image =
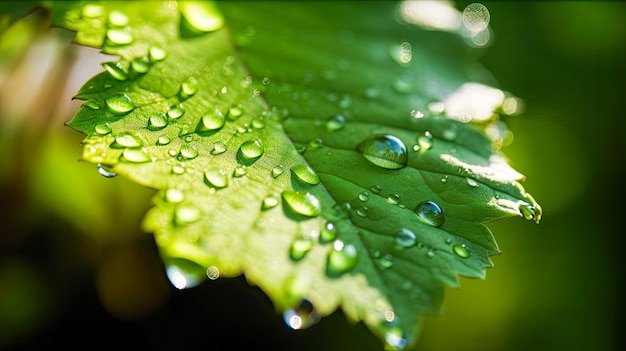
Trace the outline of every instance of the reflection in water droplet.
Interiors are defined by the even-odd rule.
[[[97,169],[100,175],[101,174],[103,177],[108,178],[112,178],[116,176],[117,174],[117,173],[110,171],[104,166],[102,164],[98,163],[97,165]]]
[[[301,164],[295,166],[290,169],[296,177],[301,181],[307,184],[314,185],[321,183],[319,177],[313,169],[306,165]]]
[[[410,230],[405,228],[401,228],[396,234],[395,242],[399,245],[403,247],[408,248],[414,246],[416,243],[416,234]]]
[[[315,309],[313,305],[310,301],[306,299],[302,299],[297,306],[284,312],[283,317],[284,322],[291,328],[295,330],[305,329],[315,324],[319,321],[321,317]]]
[[[282,197],[285,204],[294,212],[301,215],[309,217],[314,217],[318,216],[321,212],[321,204],[319,199],[314,195],[310,193],[306,193],[298,192],[291,190],[284,190],[282,193]]]
[[[439,205],[432,201],[423,201],[416,206],[415,211],[418,218],[424,223],[436,227],[440,227],[444,222],[444,213]]]
[[[337,240],[333,243],[333,247],[327,258],[327,270],[329,274],[334,275],[340,274],[348,271],[356,267],[359,259],[359,255],[355,246],[351,244],[344,244],[341,240]]]
[[[466,247],[465,243],[460,245],[456,244],[458,245],[453,245],[453,250],[456,255],[462,258],[468,258],[470,254]]]
[[[206,170],[204,175],[207,185],[211,186],[211,187],[220,189],[228,186],[228,175],[224,171],[217,169],[209,169],[211,170]]]
[[[326,127],[328,131],[336,131],[340,130],[344,128],[346,122],[344,117],[341,115],[337,115],[330,117],[326,122]]]
[[[390,135],[374,135],[361,142],[358,146],[358,151],[362,153],[366,159],[376,166],[387,169],[399,169],[405,167],[408,162],[408,156],[406,147],[400,139]]]
[[[166,116],[162,114],[158,114],[150,116],[148,123],[148,129],[153,130],[159,130],[164,128],[168,125],[168,121],[167,116]]]
[[[306,238],[298,238],[292,242],[290,249],[290,256],[292,260],[298,261],[305,257],[306,254],[312,249],[313,245],[313,240]]]
[[[105,99],[105,103],[110,111],[115,114],[122,115],[131,112],[135,107],[131,99],[128,95],[124,94],[115,94]]]

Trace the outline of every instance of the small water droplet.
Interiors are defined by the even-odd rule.
[[[369,197],[369,193],[366,191],[359,193],[358,197],[360,201],[364,202],[368,201]]]
[[[442,183],[446,183],[448,180],[448,175],[443,175],[445,176],[442,176],[440,180]]]
[[[432,248],[428,250],[427,253],[427,257],[432,258],[434,258],[435,254],[434,250]]]
[[[379,258],[379,263],[383,268],[387,269],[392,268],[393,264],[393,256],[389,253],[386,254]]]
[[[253,129],[261,129],[265,128],[266,125],[264,119],[261,117],[253,119],[251,124]]]
[[[192,96],[197,93],[198,89],[198,82],[196,78],[194,77],[188,77],[186,80],[181,83],[181,90],[180,94],[182,98],[187,98]]]
[[[171,142],[171,140],[168,136],[164,135],[162,136],[161,136],[157,139],[156,144],[160,146],[167,145]]]
[[[310,301],[306,299],[302,299],[297,306],[284,312],[283,317],[284,322],[291,328],[295,330],[305,329],[310,327],[315,324],[319,321],[321,317],[315,309],[313,305]]]
[[[456,255],[462,258],[468,258],[470,254],[466,247],[465,243],[460,245],[456,244],[458,245],[453,245],[453,250]]]
[[[244,177],[247,172],[247,170],[245,166],[241,165],[237,165],[234,170],[233,172],[233,176],[237,178]]]
[[[390,194],[387,198],[387,202],[393,205],[395,205],[399,204],[400,199],[400,195],[396,193],[392,194]]]
[[[417,140],[418,146],[419,144],[420,149],[427,150],[431,148],[432,148],[434,139],[432,135],[429,131],[426,131],[422,134],[418,135]]]
[[[318,216],[321,212],[321,204],[319,199],[314,195],[310,193],[299,192],[291,190],[284,190],[282,193],[282,197],[285,204],[294,212],[301,215],[309,217],[314,217]]]
[[[412,231],[408,229],[405,228],[401,228],[396,234],[395,242],[399,245],[405,248],[407,248],[415,246],[417,241],[416,234]]]
[[[222,141],[217,141],[214,145],[211,151],[210,150],[211,155],[217,155],[222,154],[227,151],[227,145]]]
[[[274,167],[271,171],[271,175],[273,178],[277,178],[278,177],[284,173],[284,169],[281,165]]]
[[[153,130],[159,130],[164,128],[168,125],[168,121],[167,116],[166,116],[162,114],[151,115],[148,121],[148,129]]]
[[[359,260],[359,255],[355,246],[351,244],[344,244],[341,240],[336,240],[333,244],[333,246],[327,258],[327,273],[331,275],[336,275],[341,274],[355,268]]]
[[[362,153],[366,159],[376,166],[387,169],[399,169],[405,167],[408,162],[408,156],[406,147],[400,139],[390,135],[374,135],[361,142],[358,146],[358,151]]]
[[[380,193],[382,189],[380,185],[373,185],[370,189],[374,194],[378,194]]]
[[[219,278],[220,274],[218,267],[214,266],[209,266],[206,271],[206,273],[207,277],[211,280],[215,280]]]
[[[209,169],[211,170],[206,170],[204,175],[206,183],[210,186],[219,189],[224,188],[228,186],[228,175],[223,170],[215,169]]]
[[[308,146],[312,149],[318,149],[322,147],[323,145],[323,140],[320,138],[314,138],[309,141]]]
[[[443,224],[444,220],[444,213],[439,205],[432,201],[424,201],[416,205],[415,212],[420,220],[424,223],[435,227],[439,227]]]
[[[298,261],[305,257],[306,254],[312,249],[313,245],[313,240],[306,238],[298,238],[292,242],[290,249],[290,256],[292,260]]]
[[[172,188],[168,189],[164,192],[164,200],[170,203],[180,203],[184,200],[185,196],[183,192],[180,190]]]
[[[172,173],[180,175],[185,173],[185,167],[180,165],[174,165],[172,168]]]
[[[311,185],[315,185],[320,183],[320,178],[314,170],[308,166],[303,164],[292,166],[291,170],[294,175],[301,181],[307,184]]]
[[[335,115],[326,120],[326,129],[330,132],[334,132],[343,129],[344,126],[345,128],[346,122],[346,118],[341,115]]]
[[[108,29],[106,33],[106,37],[112,45],[126,45],[132,43],[134,39],[133,35],[131,33],[129,27],[125,28],[114,28]]]
[[[224,116],[220,110],[216,110],[214,111],[208,111],[203,114],[199,123],[196,130],[198,132],[209,131],[213,131],[221,129],[225,125],[225,120]]]
[[[151,161],[151,157],[148,154],[146,149],[137,147],[138,148],[127,148],[123,150],[122,156],[122,160],[135,163],[142,163]]]
[[[262,210],[267,210],[276,207],[279,203],[279,199],[277,196],[273,195],[268,195],[263,199],[262,206]]]
[[[196,207],[191,205],[182,205],[177,207],[174,214],[174,218],[175,224],[180,225],[187,225],[195,222],[200,220],[202,214],[200,210]]]
[[[453,141],[456,139],[458,132],[458,126],[455,124],[453,124],[448,127],[450,128],[445,129],[442,133],[443,138],[449,141]]]
[[[101,135],[106,135],[110,133],[111,133],[112,130],[109,124],[107,123],[97,123],[95,127],[95,132]]]
[[[322,243],[327,243],[335,240],[337,236],[337,229],[334,223],[330,222],[327,222],[323,229],[320,232],[319,241]]]
[[[177,119],[181,117],[185,114],[185,110],[183,104],[180,104],[171,106],[167,112],[167,116],[172,119]]]
[[[244,159],[248,161],[255,160],[262,156],[264,152],[264,149],[261,144],[259,140],[250,140],[241,144],[239,149],[239,153]]]
[[[167,52],[162,48],[157,46],[153,46],[149,48],[149,54],[148,56],[150,61],[154,63],[160,61],[164,60],[167,56]]]
[[[490,14],[486,6],[480,3],[473,3],[464,8],[462,19],[463,19],[463,24],[467,30],[474,33],[476,32],[480,32],[486,29],[490,21]]]
[[[99,110],[101,107],[99,103],[95,100],[87,100],[82,106],[89,108],[93,110]]]
[[[238,118],[243,115],[244,111],[242,106],[240,105],[234,105],[230,107],[227,113],[228,118],[232,120],[234,120]]]
[[[443,102],[437,101],[436,102],[432,102],[428,104],[428,110],[434,114],[442,114],[445,109],[445,105]]]
[[[520,203],[518,207],[519,210],[522,216],[527,220],[532,220],[535,218],[536,212],[535,208],[533,205],[526,203]]]
[[[412,118],[419,119],[425,117],[425,114],[420,110],[411,110],[410,114]]]
[[[118,61],[119,62],[103,62],[102,65],[111,76],[115,79],[119,81],[125,81],[128,77],[128,69],[125,65]]]
[[[131,112],[135,107],[131,99],[128,95],[124,94],[115,94],[105,99],[105,102],[109,110],[113,113],[118,115],[122,115]]]
[[[478,187],[478,185],[477,181],[473,179],[468,177],[467,179],[466,177],[466,183],[471,187]]]
[[[131,61],[131,63],[130,67],[133,72],[140,74],[146,73],[149,69],[150,65],[150,61],[149,58],[144,56],[145,57],[135,58],[135,59]]]
[[[188,160],[196,158],[199,154],[198,150],[193,146],[185,144],[181,147],[179,155],[182,159],[188,159]]]
[[[118,175],[114,172],[107,169],[108,167],[101,165],[103,164],[98,163],[97,165],[97,169],[100,175],[101,175],[106,178],[112,178]]]
[[[114,10],[109,13],[108,20],[108,24],[111,26],[119,27],[123,27],[129,24],[129,20],[128,16],[121,12]]]

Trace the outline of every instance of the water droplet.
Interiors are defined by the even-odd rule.
[[[255,141],[250,140],[242,143],[239,149],[241,156],[247,160],[253,160],[258,158],[262,156],[264,152],[264,150],[259,140],[253,140]]]
[[[420,149],[428,150],[428,149],[432,148],[434,139],[432,135],[429,131],[426,131],[422,134],[418,135],[417,140],[418,146],[419,144]]]
[[[89,4],[84,6],[81,10],[81,16],[88,18],[95,18],[104,16],[106,13],[104,6],[93,4]]]
[[[217,110],[213,111],[208,111],[203,114],[196,130],[196,131],[200,132],[205,131],[213,131],[221,129],[225,123],[225,119],[221,111]]]
[[[351,244],[344,244],[341,240],[336,240],[333,244],[333,246],[327,258],[327,272],[331,275],[337,275],[348,271],[352,269],[357,265],[359,258],[358,252],[355,246]]]
[[[392,350],[400,350],[405,348],[407,344],[407,341],[401,328],[397,326],[390,326],[384,335],[386,345]]]
[[[453,250],[456,255],[462,258],[468,258],[470,254],[466,247],[465,243],[460,245],[456,244],[458,245],[453,245]]]
[[[362,153],[366,159],[376,166],[387,169],[399,169],[405,167],[408,162],[408,156],[406,147],[400,139],[390,135],[374,135],[361,142],[358,146],[358,151]]]
[[[427,253],[427,257],[432,258],[434,258],[435,254],[434,250],[432,248],[428,250]]]
[[[318,216],[321,212],[321,204],[318,198],[314,195],[310,193],[297,192],[292,190],[284,190],[282,193],[282,197],[285,204],[294,212],[301,215],[309,217],[314,217]]]
[[[172,119],[177,119],[181,117],[185,114],[185,110],[183,105],[181,104],[177,104],[179,105],[175,105],[171,106],[167,112],[167,116]]]
[[[477,181],[473,179],[468,177],[467,179],[466,177],[466,183],[471,187],[478,187],[478,185]]]
[[[234,170],[233,172],[233,176],[237,178],[244,177],[247,172],[247,170],[245,166],[241,165],[237,165]]]
[[[134,39],[133,35],[130,32],[129,28],[119,29],[121,28],[112,28],[106,31],[106,37],[112,45],[126,45],[132,43]]]
[[[279,199],[277,196],[273,195],[267,195],[263,200],[262,206],[262,210],[265,210],[270,209],[276,207],[279,203]]]
[[[333,222],[328,222],[320,232],[319,241],[322,243],[327,243],[335,240],[337,236],[337,229]]]
[[[405,248],[408,248],[413,246],[416,245],[417,240],[416,238],[416,234],[410,230],[405,228],[401,228],[396,234],[395,242],[399,245]]]
[[[416,205],[415,212],[420,220],[424,223],[435,227],[439,227],[443,224],[444,220],[444,213],[439,205],[432,201],[424,201]]]
[[[214,145],[211,151],[210,150],[211,155],[217,155],[222,154],[227,151],[227,145],[222,141],[217,141]]]
[[[117,148],[130,148],[139,147],[143,146],[143,144],[139,138],[133,135],[128,133],[125,133],[120,135],[115,138],[115,142],[112,146],[112,147]]]
[[[214,266],[209,266],[206,271],[206,273],[207,277],[211,280],[215,280],[219,278],[220,274],[218,267]]]
[[[291,168],[292,173],[301,181],[307,184],[314,185],[321,183],[319,177],[313,169],[306,165],[301,164],[295,166]]]
[[[126,80],[128,77],[128,71],[127,67],[120,62],[116,62],[103,62],[102,65],[106,70],[113,78],[117,80],[122,81]]]
[[[153,130],[159,130],[164,128],[168,125],[168,121],[167,116],[166,116],[162,114],[158,114],[150,116],[148,123],[148,129]]]
[[[360,201],[364,202],[368,201],[369,197],[369,193],[366,191],[365,191],[358,194],[358,197]]]
[[[326,129],[329,131],[336,131],[340,130],[344,128],[346,122],[345,118],[341,115],[337,115],[330,117],[326,122]]]
[[[276,178],[284,173],[284,169],[281,165],[274,167],[271,172],[271,176],[274,178]]]
[[[122,13],[118,11],[114,10],[109,13],[108,19],[108,23],[110,26],[123,27],[129,24],[129,20],[128,16],[123,13]]]
[[[198,150],[193,146],[185,144],[181,147],[180,152],[179,154],[181,158],[186,159],[192,159],[196,158],[199,154]]]
[[[364,206],[356,210],[356,214],[360,217],[364,217],[363,218],[367,217],[367,211],[369,211],[369,207],[368,209],[367,206]]]
[[[318,149],[322,147],[323,145],[323,140],[320,138],[314,138],[309,141],[308,146],[312,149]]]
[[[148,57],[141,57],[139,58],[135,58],[135,59],[131,61],[131,63],[130,67],[133,72],[140,74],[142,74],[147,72],[150,66],[150,62]]]
[[[97,169],[100,175],[101,175],[106,178],[112,178],[116,176],[118,174],[114,172],[107,169],[107,167],[102,165],[103,164],[98,163],[97,165]]]
[[[306,299],[302,299],[297,306],[284,312],[283,317],[284,322],[291,328],[295,330],[305,329],[315,324],[319,321],[321,317],[315,309],[313,305],[310,301]]]
[[[155,46],[153,46],[149,48],[149,53],[148,57],[151,62],[156,62],[164,60],[167,56],[167,53],[163,48]]]
[[[111,133],[112,130],[109,124],[107,123],[97,123],[95,127],[95,132],[101,135],[106,135],[110,133]]]
[[[185,173],[185,169],[184,166],[178,165],[176,165],[172,167],[172,173],[180,175]]]
[[[123,150],[122,156],[124,161],[136,163],[140,163],[147,162],[151,161],[151,157],[148,154],[146,148],[127,148]]]
[[[228,186],[228,175],[224,171],[217,169],[209,169],[211,170],[206,170],[204,175],[207,185],[216,188],[220,188],[218,189],[224,188]]]
[[[197,286],[206,278],[206,271],[203,267],[192,261],[179,258],[165,258],[166,266],[166,275],[173,286],[180,290]]]
[[[456,124],[452,124],[449,128],[445,129],[442,133],[443,138],[449,141],[453,141],[456,139],[458,131],[458,127]]]
[[[425,117],[425,114],[420,110],[412,110],[410,113],[411,117],[416,118],[414,119],[419,119]]]
[[[240,105],[234,105],[230,107],[227,113],[228,118],[232,120],[234,120],[242,116],[244,111],[242,106]]]
[[[527,203],[520,203],[518,207],[519,210],[522,216],[527,220],[533,220],[535,217],[536,213],[535,206],[532,205]]]
[[[201,1],[193,1],[189,2],[179,2],[179,8],[184,17],[183,17],[188,25],[194,30],[202,32],[210,32],[215,31],[223,27],[224,23],[224,20],[218,8],[215,4]]]
[[[93,110],[99,110],[101,107],[99,103],[97,101],[93,100],[88,100],[81,106],[84,106]]]
[[[111,112],[118,115],[122,115],[131,112],[135,107],[131,99],[128,95],[124,94],[115,94],[105,99],[105,103]]]
[[[306,238],[298,238],[292,242],[290,249],[290,255],[291,259],[298,261],[305,257],[306,254],[312,249],[313,245],[313,240]]]
[[[157,139],[156,144],[160,146],[167,145],[171,142],[171,139],[167,136],[163,135],[165,136],[161,136]]]
[[[440,180],[442,183],[446,183],[448,180],[448,175],[443,175],[445,176],[442,176]]]
[[[373,185],[370,189],[373,193],[378,194],[380,193],[382,189],[380,185]]]
[[[390,194],[387,198],[387,202],[391,204],[395,205],[399,204],[400,199],[400,195],[396,193],[392,194]]]
[[[183,201],[185,197],[184,193],[180,190],[172,188],[165,190],[164,196],[164,200],[170,203],[179,203]]]
[[[186,80],[181,83],[181,97],[183,98],[187,98],[192,96],[197,93],[198,89],[198,82],[196,78],[192,77],[188,77]]]
[[[200,210],[196,207],[191,205],[181,205],[176,208],[174,215],[174,220],[177,225],[187,225],[195,222],[200,220],[202,214]]]

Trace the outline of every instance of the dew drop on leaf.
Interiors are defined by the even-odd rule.
[[[286,324],[291,328],[295,330],[305,329],[310,327],[315,324],[319,321],[321,317],[315,309],[313,305],[310,301],[306,299],[302,299],[295,307],[287,310],[283,314],[283,319]]]
[[[367,138],[358,145],[358,149],[369,162],[379,167],[387,169],[399,169],[405,167],[408,162],[408,156],[406,147],[402,141],[396,137],[389,135],[375,135]]]
[[[165,136],[161,136],[157,139],[156,144],[160,146],[167,145],[171,142],[171,139],[167,136],[163,135]]]
[[[416,234],[412,231],[408,229],[404,228],[402,228],[396,233],[395,242],[402,247],[407,248],[412,247],[416,245]]]
[[[140,139],[133,135],[129,133],[125,133],[116,137],[114,145],[112,145],[112,147],[116,147],[118,148],[123,147],[128,148],[141,147],[143,144]]]
[[[243,177],[247,172],[246,167],[242,165],[237,165],[234,170],[233,172],[233,176],[237,178]]]
[[[174,287],[180,290],[194,287],[200,284],[206,278],[206,270],[201,266],[189,260],[178,258],[166,258],[166,274],[169,280]]]
[[[388,269],[392,267],[393,265],[393,256],[390,254],[388,253],[379,258],[379,263],[383,268]]]
[[[202,32],[210,32],[215,31],[223,27],[224,23],[224,19],[215,4],[209,2],[199,1],[186,1],[179,4],[179,8],[187,23],[196,30]]]
[[[432,134],[428,131],[426,131],[422,134],[418,135],[417,140],[417,144],[419,145],[420,149],[427,150],[433,147],[433,138]]]
[[[532,220],[535,218],[536,214],[536,210],[534,206],[527,203],[521,203],[518,207],[519,210],[522,216],[527,220]]]
[[[179,105],[175,105],[171,106],[167,112],[167,116],[172,119],[177,119],[181,117],[185,114],[185,110],[183,105],[181,104],[177,104]]]
[[[276,207],[279,203],[279,199],[277,196],[273,195],[268,195],[263,199],[262,206],[262,210],[267,210]]]
[[[111,44],[116,45],[126,45],[132,43],[134,39],[133,35],[128,30],[124,29],[113,28],[106,31],[106,36],[108,40],[109,40]]]
[[[320,232],[319,239],[320,243],[326,243],[331,242],[335,240],[337,236],[337,229],[334,223],[330,222],[328,222]]]
[[[101,108],[100,104],[97,101],[93,100],[88,100],[81,106],[84,106],[93,110],[97,110]]]
[[[157,114],[150,116],[150,117],[148,121],[148,129],[153,130],[159,130],[164,128],[168,125],[168,121],[167,116],[166,116],[162,114]]]
[[[380,185],[373,185],[370,189],[373,193],[378,194],[380,193],[382,189]]]
[[[415,211],[418,218],[424,223],[435,227],[439,227],[443,224],[444,220],[444,213],[439,205],[432,201],[423,201],[416,206]]]
[[[458,245],[453,245],[453,250],[456,255],[462,258],[468,258],[469,256],[469,252],[464,244],[459,245],[457,244]]]
[[[357,265],[359,258],[358,252],[355,246],[351,244],[344,244],[341,240],[337,240],[333,243],[333,247],[329,253],[327,259],[327,272],[331,275],[341,274],[352,269]]]
[[[256,140],[251,140],[245,142],[241,145],[239,150],[241,154],[245,159],[250,160],[258,158],[263,155],[264,151],[263,147],[261,145],[260,141]]]
[[[111,133],[112,130],[109,124],[107,123],[97,123],[95,127],[95,132],[101,135],[106,135],[110,133]]]
[[[400,195],[396,193],[388,195],[387,200],[387,202],[393,205],[395,205],[399,204],[400,199]]]
[[[278,177],[284,173],[284,169],[281,165],[273,167],[271,171],[271,175],[273,178],[277,178]]]
[[[244,110],[243,109],[240,105],[234,105],[230,107],[227,113],[228,118],[232,120],[234,120],[238,118],[242,115],[243,115]]]
[[[313,169],[306,165],[301,164],[292,167],[291,170],[294,175],[301,181],[307,184],[311,185],[315,185],[320,183],[319,177]]]
[[[198,83],[197,79],[193,77],[190,77],[181,83],[181,95],[183,98],[187,98],[192,96],[197,93],[198,89]]]
[[[228,175],[224,171],[217,169],[210,169],[205,171],[205,179],[208,185],[215,188],[224,188],[228,186]]]
[[[109,13],[108,19],[108,23],[110,26],[119,27],[123,27],[129,24],[129,20],[128,16],[123,13],[114,10]]]
[[[217,141],[213,146],[212,150],[210,151],[211,155],[218,155],[222,154],[227,151],[227,145],[222,141]]]
[[[157,46],[153,46],[149,48],[148,58],[152,63],[164,60],[167,56],[167,52],[162,48]]]
[[[313,245],[313,240],[306,238],[296,238],[292,243],[290,247],[290,256],[292,260],[298,261],[305,257],[306,254],[312,249]]]
[[[150,62],[148,57],[141,57],[135,59],[131,61],[130,67],[133,72],[141,74],[145,73],[149,70],[150,64]]]
[[[330,117],[326,122],[326,129],[329,131],[336,131],[340,130],[344,128],[346,122],[344,117],[341,115],[337,115]]]
[[[478,185],[477,181],[473,179],[468,177],[467,179],[466,177],[466,183],[471,187],[478,187]]]
[[[184,159],[188,159],[188,160],[196,158],[199,154],[197,149],[194,147],[190,145],[183,145],[180,150],[180,157]]]
[[[89,4],[82,7],[81,12],[81,16],[85,17],[86,18],[95,18],[104,16],[106,12],[105,8],[103,6],[94,4]]]
[[[131,99],[128,95],[124,94],[115,94],[105,99],[105,102],[109,110],[113,113],[118,115],[122,115],[131,112],[135,107]]]
[[[183,201],[185,197],[184,193],[180,190],[172,188],[168,189],[164,192],[164,199],[166,202],[173,203],[179,203]]]
[[[220,110],[216,110],[214,111],[208,111],[203,114],[196,130],[196,131],[200,132],[205,131],[213,131],[221,129],[225,125],[225,120],[224,116]]]
[[[197,221],[201,218],[201,211],[197,207],[190,205],[181,205],[176,208],[174,215],[174,221],[176,225],[187,225],[193,223]]]
[[[97,169],[100,175],[101,175],[106,178],[112,178],[116,176],[118,174],[109,170],[104,166],[102,164],[98,163],[97,165]]]
[[[122,156],[124,161],[136,163],[142,163],[151,161],[151,157],[148,154],[145,148],[135,147],[137,148],[128,148],[124,149]]]
[[[301,215],[309,217],[314,217],[318,216],[321,212],[321,204],[319,199],[314,195],[310,193],[299,192],[291,190],[284,190],[282,193],[282,197],[285,205],[294,212]]]
[[[122,63],[118,61],[119,62],[106,62],[102,63],[102,65],[111,76],[115,79],[119,81],[125,81],[128,77],[128,70]]]

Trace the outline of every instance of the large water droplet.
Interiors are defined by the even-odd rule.
[[[458,245],[457,243],[457,245],[453,245],[453,250],[456,255],[462,258],[468,258],[470,254],[465,244]]]
[[[181,147],[179,156],[184,159],[192,159],[196,158],[199,154],[198,150],[194,147],[186,144]]]
[[[326,122],[326,127],[328,131],[336,131],[340,130],[344,128],[346,122],[344,117],[341,115],[337,115],[330,117]]]
[[[366,159],[375,165],[387,169],[399,169],[405,167],[408,162],[408,156],[406,147],[402,141],[396,137],[389,135],[374,135],[361,142],[358,146],[358,151],[362,153]]]
[[[164,128],[168,125],[168,121],[167,116],[166,116],[162,114],[157,114],[150,116],[150,117],[148,121],[148,129],[153,130],[159,130]]]
[[[416,245],[416,234],[410,230],[405,228],[401,228],[396,234],[395,242],[399,245],[403,247],[408,248],[413,246]]]
[[[290,249],[290,255],[291,259],[298,261],[305,257],[306,254],[312,249],[313,245],[313,240],[306,238],[296,238],[292,243]]]
[[[212,169],[205,171],[205,179],[208,185],[212,187],[220,189],[228,186],[228,175],[224,171],[217,169]]]
[[[444,222],[444,213],[439,205],[432,201],[423,201],[416,206],[415,211],[418,218],[424,223],[436,227],[440,227]]]
[[[294,212],[301,215],[309,217],[314,217],[318,216],[321,212],[321,204],[318,198],[314,195],[310,193],[297,192],[292,190],[284,190],[282,193],[282,197],[285,204]]]
[[[223,27],[224,23],[224,19],[216,5],[212,3],[201,1],[188,1],[179,3],[179,8],[190,29],[201,32],[210,32],[215,31]]]
[[[196,130],[199,132],[206,131],[213,131],[221,129],[225,125],[225,120],[224,116],[221,111],[217,110],[213,111],[208,111],[203,114]]]
[[[107,169],[107,167],[102,165],[103,164],[98,163],[97,165],[97,169],[100,175],[101,175],[106,178],[112,178],[118,175],[114,172]]]
[[[295,166],[291,168],[292,173],[301,181],[307,184],[314,185],[321,183],[319,177],[313,169],[306,165],[301,164]]]
[[[319,321],[321,317],[315,309],[313,305],[310,301],[306,299],[302,299],[297,306],[284,312],[283,317],[284,322],[291,328],[295,330],[305,329],[315,324]]]
[[[131,99],[128,95],[124,94],[115,94],[105,99],[105,103],[111,112],[118,115],[122,115],[131,112],[135,107]]]
[[[255,141],[250,140],[245,142],[240,146],[239,151],[240,155],[246,160],[255,160],[263,155],[264,150],[259,140],[253,140]]]
[[[337,240],[333,243],[333,247],[327,258],[327,273],[330,275],[338,275],[353,269],[357,265],[359,258],[358,252],[355,246],[351,244],[344,244],[341,240]]]

